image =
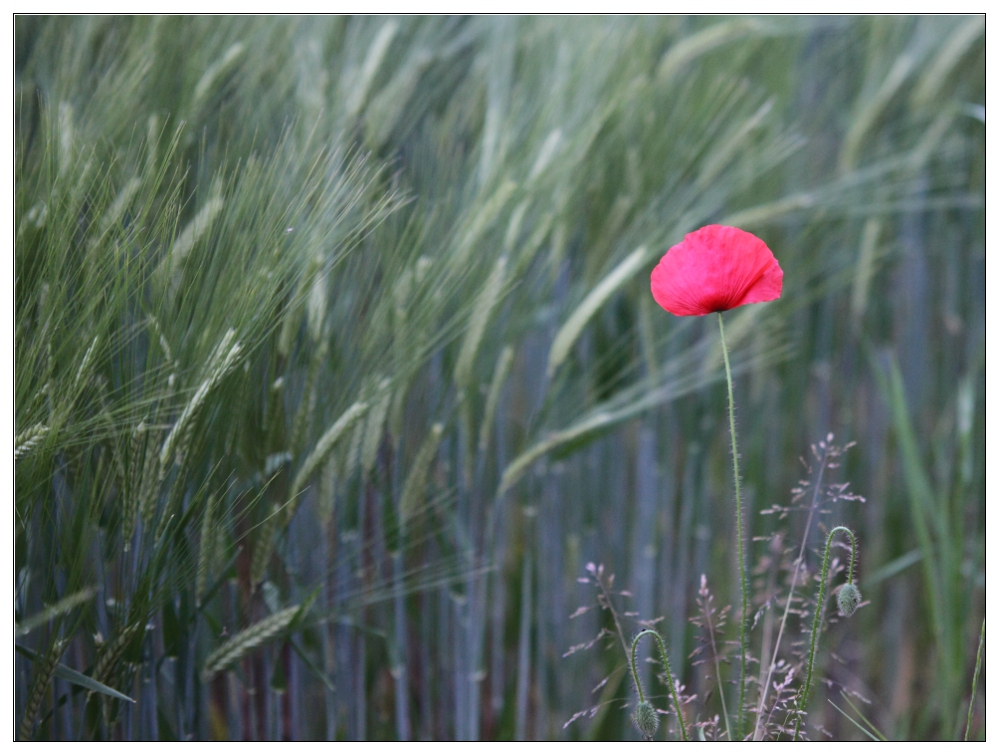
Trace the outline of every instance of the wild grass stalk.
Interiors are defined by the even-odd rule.
[[[788,594],[778,632],[765,675],[762,668],[763,681],[760,687],[760,698],[757,709],[754,738],[756,741],[761,734],[762,719],[764,714],[766,696],[769,695],[771,678],[775,669],[781,642],[786,626],[794,596],[794,589],[799,581],[799,575],[804,563],[805,550],[809,540],[810,528],[820,502],[823,478],[827,465],[827,458],[830,452],[829,448],[824,448],[823,456],[818,466],[817,478],[814,488],[801,544],[790,583],[792,587]],[[762,664],[767,657],[762,655]],[[769,649],[765,647],[766,654]]]
[[[715,676],[727,739],[732,742],[733,738],[720,665],[721,657],[720,643],[721,639],[717,639],[716,634],[722,630],[726,614],[725,609],[716,616],[716,611],[712,605],[713,597],[709,591],[705,574],[701,575],[701,586],[698,593],[698,604],[702,614],[697,619],[692,618],[691,622],[708,630],[708,645],[715,670]]]
[[[965,732],[964,740],[968,741],[971,728],[974,707],[978,686],[979,675],[981,667],[982,651],[984,643],[985,633],[985,618],[981,629],[975,667],[975,672],[973,676],[972,688]]]

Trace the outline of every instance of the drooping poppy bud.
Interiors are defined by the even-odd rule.
[[[709,225],[686,235],[683,241],[668,250],[651,274],[651,291],[656,302],[666,310],[677,316],[702,315],[724,311],[747,304],[770,301],[779,298],[782,290],[783,272],[773,254],[762,240],[738,228],[718,225]]]
[[[646,701],[642,701],[637,704],[633,714],[633,719],[637,728],[642,734],[645,740],[652,740],[658,728],[659,722],[659,715],[653,706]]]
[[[862,598],[859,589],[852,583],[847,583],[842,586],[837,595],[837,601],[838,607],[844,616],[849,617],[854,614],[861,602]]]

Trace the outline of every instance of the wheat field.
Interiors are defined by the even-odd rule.
[[[742,227],[765,240],[785,271],[782,298],[726,313],[737,422],[748,582],[747,722],[761,714],[760,737],[787,739],[788,695],[801,689],[810,638],[820,640],[802,736],[812,740],[985,739],[985,679],[976,661],[985,609],[985,17],[15,17],[15,718],[18,740],[224,740],[641,740],[627,646],[645,626],[663,635],[672,677],[664,680],[653,643],[637,675],[661,719],[657,738],[727,739],[737,703],[739,583],[725,371],[715,316],[676,318],[657,307],[648,290],[652,266],[688,232],[711,223]],[[850,619],[813,601],[827,530],[848,523],[857,537],[857,582],[865,600]],[[836,547],[830,572],[842,581],[848,551]],[[787,631],[774,641],[788,593]]]

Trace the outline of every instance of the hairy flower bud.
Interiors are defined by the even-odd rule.
[[[848,617],[852,616],[857,609],[862,599],[859,589],[852,583],[846,583],[841,588],[837,596],[837,601],[840,611],[843,615]]]
[[[645,701],[641,701],[636,707],[633,714],[633,718],[636,726],[643,736],[645,740],[652,740],[658,728],[659,722],[659,715],[652,705]]]

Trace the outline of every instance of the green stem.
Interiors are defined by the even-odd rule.
[[[654,630],[644,629],[633,638],[630,657],[631,669],[638,693],[640,702],[645,702],[645,698],[637,669],[636,656],[637,645],[640,639],[648,634],[654,636],[658,645],[662,662],[665,670],[668,685],[674,704],[678,719],[681,736],[684,741],[688,740],[680,702],[670,668],[668,657],[665,648],[664,642],[660,634]]]
[[[968,742],[971,728],[974,706],[978,684],[978,679],[981,667],[981,659],[984,642],[985,632],[985,617],[981,627],[981,632],[977,654],[976,667],[973,680],[972,691],[967,720],[967,725],[964,740]]]
[[[844,526],[837,526],[830,531],[828,537],[824,554],[811,635],[806,680],[798,698],[797,707],[798,712],[793,740],[797,740],[802,721],[802,713],[808,700],[812,680],[815,656],[817,647],[828,572],[830,551],[833,538],[837,532],[844,532],[849,535],[851,542],[851,553],[846,584],[853,584],[854,566],[857,550],[855,536],[851,530]]]
[[[645,698],[644,693],[640,676],[639,677],[636,660],[636,651],[637,645],[642,633],[639,633],[634,639],[631,648],[630,658],[631,670],[633,675],[633,679],[636,686],[640,703],[645,703]]]
[[[718,316],[721,342],[725,365],[729,404],[729,412],[735,488],[737,540],[741,595],[740,634],[740,681],[736,731],[738,740],[743,740],[746,680],[746,640],[747,600],[747,586],[744,561],[742,515],[739,467],[731,370],[726,343],[722,313],[718,312]]]

